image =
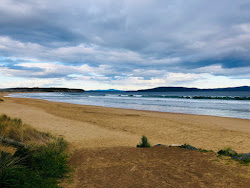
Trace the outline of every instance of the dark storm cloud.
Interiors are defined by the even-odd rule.
[[[79,34],[75,33],[71,30],[70,22],[66,23],[62,16],[65,13],[59,14],[60,9],[55,10],[56,5],[48,4],[44,1],[30,1],[8,0],[2,0],[0,8],[0,27],[1,25],[0,35],[7,36],[19,41],[26,42],[32,42],[41,44],[46,45],[57,42],[63,43],[66,42],[73,43],[78,40],[82,40],[84,37]]]
[[[196,72],[199,68],[219,65],[223,68],[228,69],[246,67],[250,67],[250,5],[248,0],[237,1],[233,0],[207,1],[162,0],[158,1],[150,0],[127,1],[107,0],[85,1],[77,0],[71,1],[63,0],[59,1],[43,0],[2,0],[0,6],[0,56],[24,59],[34,59],[38,62],[58,62],[66,66],[76,66],[87,65],[92,68],[104,65],[108,67],[100,73],[111,78],[123,74],[135,76],[141,76],[147,79],[165,74],[169,72]],[[48,72],[37,74],[37,77],[64,77],[76,70],[60,74]],[[33,70],[16,64],[5,68],[12,69],[20,69],[20,71],[34,71],[33,77],[38,67]],[[237,72],[231,72],[232,75],[237,75]]]

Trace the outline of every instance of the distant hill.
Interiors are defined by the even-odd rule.
[[[0,92],[84,92],[84,90],[82,89],[77,89],[61,88],[37,88],[39,87],[29,88],[24,87],[22,88],[12,88],[0,89]]]
[[[205,91],[250,91],[250,87],[248,86],[242,86],[240,87],[236,87],[222,88],[206,89],[193,88],[179,87],[159,87],[150,89],[146,89],[134,91],[127,91],[130,92],[188,92]]]
[[[208,89],[203,89],[206,91],[250,91],[250,86],[243,86],[239,87],[234,87],[222,88]]]

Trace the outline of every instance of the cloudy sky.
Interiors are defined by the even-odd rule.
[[[205,0],[201,1],[193,0],[73,0],[1,0],[0,7],[0,88],[15,87],[62,87],[90,89],[138,89],[162,86],[180,86],[206,88],[250,85],[250,0]]]

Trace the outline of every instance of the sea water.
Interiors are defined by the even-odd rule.
[[[95,92],[73,93],[28,93],[10,94],[11,97],[42,99],[50,101],[71,103],[75,104],[90,105],[109,107],[154,111],[178,113],[206,115],[237,118],[250,119],[250,92],[218,92],[212,91],[214,92]]]

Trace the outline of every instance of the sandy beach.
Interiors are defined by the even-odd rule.
[[[217,151],[222,148],[229,146],[238,152],[249,152],[250,144],[250,120],[209,116],[180,114],[156,112],[122,109],[101,107],[52,102],[41,100],[4,97],[4,101],[0,105],[0,114],[5,113],[12,117],[21,118],[25,123],[29,124],[38,129],[44,131],[48,131],[54,134],[63,136],[76,148],[108,147],[125,146],[136,146],[142,135],[146,135],[152,144],[182,144],[186,143],[204,149]]]
[[[133,110],[110,108],[44,101],[44,100],[1,97],[5,100],[0,103],[0,114],[4,113],[13,118],[21,118],[23,122],[29,124],[35,128],[42,131],[47,131],[55,135],[64,137],[70,144],[70,154],[69,165],[73,167],[74,171],[71,182],[66,181],[61,184],[64,187],[159,187],[248,187],[250,180],[250,170],[248,166],[243,166],[230,159],[219,159],[214,152],[203,152],[186,150],[176,147],[166,147],[160,146],[143,149],[139,149],[135,147],[139,142],[142,135],[146,135],[150,141],[152,145],[159,144],[182,144],[187,143],[198,148],[217,151],[222,148],[229,146],[240,153],[245,153],[249,152],[250,144],[250,120],[231,118],[182,114],[167,113]]]

